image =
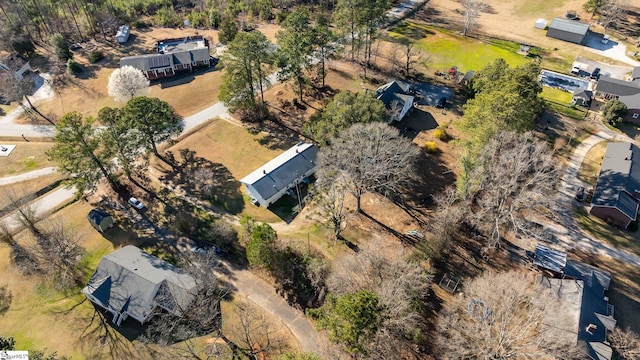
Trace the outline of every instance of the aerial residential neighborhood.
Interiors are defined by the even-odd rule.
[[[148,0],[46,1],[0,1],[0,359],[272,359],[276,360],[363,359],[499,359],[640,360],[640,3],[618,0],[345,0],[316,2]]]

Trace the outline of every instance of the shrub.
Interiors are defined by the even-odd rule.
[[[439,152],[439,150],[437,144],[433,141],[429,141],[424,144],[424,148],[427,153],[432,154]]]
[[[219,11],[213,8],[212,8],[209,15],[209,24],[212,28],[217,29],[219,28],[221,20],[221,17]]]
[[[173,9],[168,7],[163,7],[157,11],[155,17],[155,21],[157,25],[169,27],[179,27],[182,23],[181,19]]]
[[[95,63],[103,59],[105,54],[100,51],[93,51],[89,53],[88,57],[88,61],[91,63]]]
[[[70,50],[66,41],[64,37],[60,34],[54,34],[51,39],[52,45],[54,46],[55,50],[57,56],[60,61],[66,61],[72,57]]]
[[[70,74],[75,75],[81,72],[82,72],[82,68],[80,64],[71,59],[70,58],[67,62],[67,70]]]
[[[448,133],[446,132],[446,128],[442,126],[438,126],[434,132],[433,135],[438,139],[442,141],[446,141],[450,138]]]
[[[133,26],[137,29],[141,29],[146,28],[149,26],[145,21],[138,19],[137,19],[133,22]]]
[[[189,20],[191,26],[195,28],[201,28],[207,26],[208,17],[206,12],[204,11],[195,11],[196,10],[193,11],[187,15],[187,19]]]

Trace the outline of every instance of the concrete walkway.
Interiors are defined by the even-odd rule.
[[[558,234],[559,245],[566,249],[580,249],[599,254],[606,255],[614,259],[639,266],[640,266],[640,256],[633,254],[622,249],[613,247],[595,238],[580,228],[575,219],[573,207],[575,191],[581,186],[587,188],[586,184],[577,178],[578,171],[587,153],[593,146],[602,141],[609,140],[625,141],[632,142],[632,140],[623,135],[613,133],[610,131],[600,131],[586,139],[576,148],[568,164],[564,175],[561,180],[556,202],[557,220],[560,226],[554,229]]]
[[[21,182],[38,178],[39,177],[49,175],[56,173],[56,167],[48,167],[39,169],[28,172],[10,176],[0,178],[0,186],[4,186],[7,185]]]

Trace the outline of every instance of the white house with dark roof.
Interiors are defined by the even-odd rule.
[[[133,318],[143,324],[160,308],[177,316],[190,304],[194,297],[196,289],[196,284],[193,278],[172,265],[133,246],[129,245],[113,252],[103,257],[87,285],[82,291],[91,302],[110,312],[113,316],[112,322],[118,326],[129,317]]]
[[[383,102],[385,106],[390,112],[388,123],[391,123],[395,121],[401,121],[413,108],[415,97],[409,94],[410,87],[409,84],[397,81],[392,81],[377,88],[376,93],[377,99]]]
[[[592,199],[590,213],[612,224],[625,228],[637,219],[640,202],[638,198],[640,194],[640,149],[633,144],[625,142],[610,142],[607,147]]]
[[[589,24],[584,23],[573,20],[568,20],[560,18],[554,18],[550,24],[546,36],[578,44],[582,44],[589,30]]]
[[[0,60],[0,78],[7,76],[11,76],[18,81],[22,81],[26,73],[32,71],[29,61],[23,57],[17,54],[10,54],[10,55]]]
[[[292,189],[306,178],[314,174],[317,168],[316,161],[318,150],[315,145],[301,142],[297,144],[243,178],[239,181],[245,186],[248,195],[256,202],[265,207],[269,206],[286,194],[289,189]]]

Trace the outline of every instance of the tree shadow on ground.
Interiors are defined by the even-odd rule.
[[[437,128],[439,125],[431,113],[419,108],[414,107],[411,115],[399,122],[395,122],[393,125],[399,130],[402,135],[412,140],[422,131],[428,131]]]
[[[180,149],[179,160],[169,151],[166,155],[170,163],[175,164],[171,170],[165,172],[159,179],[173,189],[183,191],[187,194],[201,200],[210,201],[213,205],[222,209],[232,214],[237,214],[243,211],[244,205],[243,197],[240,190],[241,184],[236,180],[228,169],[222,163],[214,163],[202,157],[197,156],[194,151],[187,149]]]
[[[432,154],[428,154],[422,151],[416,162],[415,180],[413,182],[404,193],[404,202],[409,204],[417,208],[421,208],[430,203],[429,199],[435,194],[441,193],[448,187],[455,185],[456,177],[452,169],[448,168],[444,162],[440,153]]]

